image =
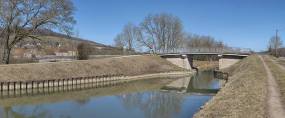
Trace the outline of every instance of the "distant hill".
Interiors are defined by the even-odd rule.
[[[37,36],[42,40],[34,42],[33,39],[29,38],[25,39],[14,46],[14,49],[24,48],[26,44],[27,45],[32,45],[31,47],[33,47],[33,45],[36,45],[39,43],[46,46],[56,47],[59,45],[67,45],[67,44],[72,46],[75,47],[80,43],[82,42],[86,42],[91,45],[92,55],[120,55],[124,54],[124,53],[123,49],[122,49],[108,45],[101,44],[96,42],[79,38],[72,37],[67,35],[55,32],[50,30],[44,29],[39,29],[31,33],[31,35]],[[0,40],[0,44],[4,43],[2,41],[4,40]]]
[[[87,42],[88,43],[92,46],[96,47],[111,48],[111,49],[114,48],[115,48],[115,47],[107,45],[102,44],[92,41],[79,38],[72,37],[67,35],[55,32],[50,30],[43,29],[39,29],[31,33],[33,35],[48,36],[50,37],[48,38],[57,37],[57,39],[65,39],[73,41],[83,42]],[[72,45],[71,43],[70,45]]]

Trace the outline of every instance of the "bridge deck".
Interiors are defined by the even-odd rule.
[[[218,55],[233,56],[239,56],[246,57],[250,55],[251,54],[243,53],[222,53],[208,52],[183,52],[179,53],[164,53],[156,54],[160,56],[164,56],[179,55]]]

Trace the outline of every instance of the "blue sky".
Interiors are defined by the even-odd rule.
[[[276,29],[281,29],[285,28],[285,0],[73,0],[74,4],[77,9],[74,16],[77,23],[74,28],[79,30],[81,38],[91,40],[103,44],[110,45],[114,44],[113,40],[117,34],[121,32],[125,24],[132,22],[138,25],[148,14],[165,13],[169,13],[181,19],[184,27],[184,31],[194,34],[205,35],[209,35],[213,37],[217,40],[221,40],[231,47],[237,47],[250,48],[255,51],[266,50],[270,37],[276,34]],[[278,32],[278,33],[282,40],[285,39],[285,30]]]

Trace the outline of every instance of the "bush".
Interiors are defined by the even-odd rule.
[[[90,53],[91,55],[91,51],[90,44],[83,42],[77,45],[78,55],[77,56],[78,60],[88,60],[89,58]]]

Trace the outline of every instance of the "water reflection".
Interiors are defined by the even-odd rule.
[[[3,97],[0,100],[0,112],[0,117],[14,117],[18,118],[27,117],[98,117],[102,118],[105,117],[151,117],[161,117],[165,118],[170,117],[191,117],[200,110],[198,108],[210,99],[219,89],[219,80],[213,77],[213,69],[206,71],[197,73],[195,76],[191,76],[180,78],[156,78],[145,80],[140,80],[117,84],[115,86],[111,86],[98,88],[100,84],[84,86],[84,89],[71,87],[72,88],[63,88],[64,91],[58,91],[50,90],[39,92],[37,89],[37,94],[28,92],[25,95],[21,94],[19,98],[15,91],[15,95],[8,93],[2,93]]]
[[[144,113],[145,117],[152,117],[156,118],[160,117],[165,118],[170,117],[173,115],[177,115],[180,113],[182,101],[182,95],[170,93],[171,92],[155,91],[149,91],[147,92],[143,92],[131,93],[117,96],[123,103],[124,107],[128,110],[131,111],[134,109],[138,108]]]
[[[44,111],[41,110],[42,106],[37,106],[31,109],[34,112],[28,113],[27,109],[23,108],[25,107],[20,107],[16,109],[14,109],[10,106],[8,107],[4,107],[3,109],[3,113],[5,114],[0,113],[1,118],[5,118],[4,117],[8,118],[12,117],[17,118],[23,118],[32,117],[36,118],[41,117],[48,117],[48,113],[45,109]],[[51,117],[50,114],[49,117]],[[41,112],[38,112],[39,111]]]
[[[174,81],[168,84],[157,91],[139,92],[126,94],[117,96],[123,103],[125,109],[131,111],[138,108],[143,112],[146,117],[164,117],[162,118],[171,117],[178,117],[181,111],[183,102],[187,99],[194,100],[192,97],[197,95],[197,92],[201,96],[209,96],[201,103],[205,102],[218,92],[219,88],[219,80],[215,78],[213,73],[214,69],[211,69],[206,71],[197,73],[195,76],[185,77]],[[196,93],[196,95],[188,94],[189,93]],[[199,97],[198,100],[203,100]],[[191,101],[194,102],[196,101]]]
[[[193,88],[200,89],[215,89],[219,88],[217,83],[219,83],[219,80],[218,79],[214,77],[214,72],[215,68],[212,68],[212,69],[201,72],[199,72],[194,76],[190,79],[193,79],[193,83],[191,84],[195,87]]]
[[[79,106],[84,106],[90,102],[90,99],[84,99],[82,100],[76,100],[74,101],[77,108]]]
[[[197,93],[206,95],[207,94],[217,93],[220,87],[220,85],[224,85],[225,84],[223,81],[216,78],[214,78],[214,73],[212,72],[216,69],[215,68],[201,72],[199,72],[195,75],[191,77],[188,77],[182,78],[171,83],[160,89],[162,90],[175,91],[178,93]]]

